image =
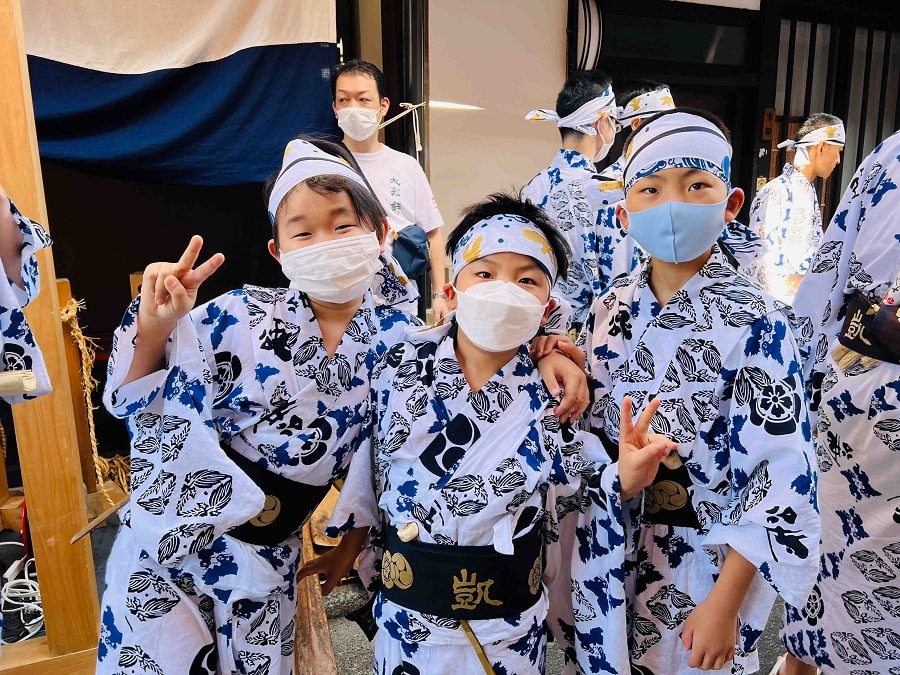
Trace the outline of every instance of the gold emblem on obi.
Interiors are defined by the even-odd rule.
[[[450,606],[455,610],[463,609],[468,610],[474,610],[482,603],[497,606],[504,603],[489,597],[489,590],[494,581],[492,578],[482,582],[477,582],[477,573],[472,573],[470,577],[466,569],[462,569],[459,576],[453,576],[453,591],[456,603]]]
[[[411,587],[413,583],[413,572],[406,558],[400,553],[391,554],[388,550],[385,550],[382,561],[382,582],[386,588],[390,589],[396,586],[400,589],[405,590]]]
[[[863,337],[863,331],[862,318],[863,314],[862,310],[857,310],[851,319],[850,324],[845,332],[845,337],[850,340],[858,339],[867,345],[871,345],[870,341]]]
[[[645,491],[645,512],[650,513],[656,513],[662,510],[674,511],[683,508],[689,501],[689,496],[685,488],[675,481],[664,480],[650,486]]]
[[[542,560],[541,555],[538,555],[530,572],[528,578],[529,589],[532,595],[536,595],[539,591],[542,577]]]
[[[281,504],[279,499],[273,495],[266,495],[263,509],[252,519],[249,521],[253,526],[260,527],[265,527],[272,523],[278,516],[281,510]]]

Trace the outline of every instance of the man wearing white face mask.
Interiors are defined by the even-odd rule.
[[[522,195],[546,211],[566,238],[572,252],[568,278],[557,281],[555,289],[572,307],[572,328],[578,331],[595,298],[601,294],[613,279],[614,252],[623,237],[621,230],[597,197],[595,162],[605,157],[615,140],[616,124],[614,117],[616,102],[610,78],[599,70],[578,72],[566,82],[558,96],[555,110],[540,109],[529,112],[525,119],[537,121],[549,120],[556,121],[563,145],[549,166],[534,177],[522,191]]]
[[[385,146],[378,139],[378,128],[391,105],[385,94],[384,74],[373,64],[359,60],[352,60],[335,69],[332,74],[333,106],[339,126],[344,133],[343,142],[353,155],[388,215],[390,233],[387,239],[387,252],[390,253],[394,239],[399,232],[410,225],[418,225],[426,232],[429,244],[430,276],[433,290],[432,305],[436,321],[447,314],[446,300],[441,290],[445,282],[444,243],[441,228],[443,221],[424,171],[413,157]]]

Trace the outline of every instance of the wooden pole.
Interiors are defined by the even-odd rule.
[[[37,253],[41,276],[40,294],[26,309],[26,315],[45,360],[54,390],[49,394],[12,407],[18,448],[47,631],[47,649],[51,656],[83,652],[96,647],[99,624],[98,598],[90,542],[86,539],[70,545],[71,536],[87,522],[73,404],[66,364],[53,259],[50,248]],[[24,41],[21,11],[18,0],[0,0],[0,179],[22,212],[47,227],[47,220]],[[0,651],[0,672],[16,651],[11,644]]]

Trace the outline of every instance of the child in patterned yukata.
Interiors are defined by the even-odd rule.
[[[2,349],[2,362],[0,371],[31,370],[35,378],[35,389],[27,394],[12,394],[2,397],[7,403],[14,404],[49,392],[51,387],[43,358],[22,310],[39,292],[39,272],[35,254],[39,250],[51,245],[51,239],[42,227],[21,214],[0,184],[0,271],[7,283],[0,283],[0,345]]]
[[[153,263],[145,270],[140,298],[131,306],[116,333],[104,399],[110,411],[126,420],[132,439],[130,499],[107,566],[97,673],[292,673],[294,658],[295,578],[299,556],[299,527],[333,481],[344,474],[367,413],[370,372],[377,358],[401,338],[414,319],[391,306],[408,299],[403,286],[380,257],[384,212],[347,154],[331,144],[294,140],[287,146],[281,170],[269,185],[268,209],[274,232],[268,248],[290,281],[290,288],[243,287],[194,308],[198,287],[224,262],[221,253],[194,267],[203,242],[195,236],[178,263]],[[382,304],[377,304],[369,287],[377,287]]]
[[[731,147],[722,124],[706,114],[675,109],[647,120],[626,142],[624,175],[625,203],[617,206],[617,216],[651,257],[633,276],[619,281],[594,305],[582,335],[594,392],[590,428],[615,446],[624,399],[631,397],[639,410],[653,401],[660,406],[650,426],[678,443],[677,457],[668,458],[644,496],[629,542],[625,576],[629,640],[618,644],[601,640],[610,618],[592,608],[605,600],[596,580],[603,567],[581,546],[574,551],[572,564],[575,647],[578,667],[585,672],[628,672],[617,664],[630,656],[631,673],[750,673],[758,669],[755,648],[778,592],[792,603],[805,598],[815,578],[820,521],[816,508],[814,459],[797,346],[782,307],[735,272],[716,243],[724,223],[734,219],[744,195],[730,184]],[[585,514],[573,514],[577,543],[606,513],[590,506]]]
[[[647,428],[655,407],[650,405],[635,427],[625,403],[619,464],[611,464],[597,438],[560,424],[549,409],[551,400],[528,353],[528,345],[551,310],[550,289],[566,265],[565,244],[545,214],[531,204],[497,194],[470,208],[447,241],[453,264],[453,283],[444,286],[451,309],[450,320],[432,329],[411,334],[409,340],[390,349],[376,367],[372,383],[372,448],[359,449],[331,522],[377,530],[375,555],[366,555],[360,572],[366,582],[380,576],[375,603],[375,673],[543,673],[545,668],[547,595],[544,584],[560,574],[552,545],[548,551],[546,572],[542,567],[544,543],[556,540],[555,513],[559,506],[588,500],[607,516],[595,534],[595,545],[608,551],[608,564],[617,570],[624,558],[624,537],[618,503],[646,485],[673,444],[662,437],[648,438]],[[358,551],[342,546],[334,554],[352,560]],[[610,576],[610,586],[621,597],[621,582]],[[324,564],[311,570],[329,572]],[[618,637],[624,640],[624,621]]]
[[[818,666],[823,673],[850,673],[854,675],[899,675],[900,666],[900,465],[897,461],[900,444],[900,217],[900,131],[885,140],[860,164],[797,292],[795,305],[800,331],[811,347],[803,365],[811,395],[811,408],[818,414],[817,455],[820,474],[819,498],[823,522],[819,577],[808,598],[786,606],[782,639],[788,650],[787,664],[777,663],[772,675],[812,675]]]

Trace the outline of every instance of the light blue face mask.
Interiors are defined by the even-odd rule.
[[[716,204],[695,204],[672,201],[637,212],[628,212],[629,225],[628,232],[639,245],[652,256],[666,262],[679,263],[694,260],[708,251],[722,234],[725,226],[724,213],[727,200]]]

